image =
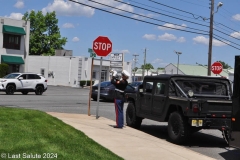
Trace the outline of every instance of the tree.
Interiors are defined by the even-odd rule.
[[[132,69],[133,72],[136,72],[138,69],[138,67],[134,67],[136,68]]]
[[[226,63],[222,61],[217,61],[220,62],[222,65],[224,70],[225,69],[230,69],[233,68]]]
[[[22,19],[27,21],[28,19],[30,22],[30,35],[29,50],[29,54],[32,55],[49,55],[51,56],[55,54],[55,49],[63,49],[63,47],[66,43],[67,42],[67,38],[65,37],[61,38],[61,37],[58,25],[58,20],[56,17],[55,11],[50,13],[48,13],[44,16],[42,12],[43,11],[38,11],[36,14],[36,12],[32,10],[33,11],[27,12],[25,13]]]
[[[155,68],[151,65],[153,64],[147,63],[145,64],[145,68],[143,64],[141,67],[141,69],[143,69],[147,70],[147,74],[148,76],[148,72],[150,69],[154,69]]]

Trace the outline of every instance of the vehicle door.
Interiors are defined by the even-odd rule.
[[[16,87],[17,91],[19,89],[24,89],[26,86],[26,74],[24,74],[18,77],[18,81],[16,81]]]
[[[28,74],[27,77],[27,88],[31,89],[35,88],[36,84],[37,84],[37,80],[41,79],[40,78],[38,75],[32,74]],[[37,79],[37,75],[39,78],[40,79]]]
[[[143,91],[140,95],[140,111],[147,114],[151,114],[152,97],[153,87],[153,81],[148,81],[146,80],[143,84]]]
[[[167,86],[165,81],[157,81],[154,86],[155,90],[153,92],[152,109],[152,113],[153,115],[157,115],[158,116],[162,114],[163,108],[165,104],[166,96],[166,91],[167,87],[165,86]]]

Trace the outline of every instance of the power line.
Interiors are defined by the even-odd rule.
[[[112,12],[99,8],[89,5],[79,2],[77,2],[73,0],[68,0],[73,2],[76,3],[86,6],[97,9],[98,10],[99,10],[109,13],[113,14],[127,18],[138,21],[149,24],[160,26],[167,28],[173,29],[176,30],[180,30],[180,31],[192,33],[204,35],[210,35],[208,34],[207,34],[196,32],[184,30],[176,28],[169,27],[161,25],[147,21],[142,20],[131,17],[130,17],[116,13]],[[239,49],[237,48],[232,45],[230,45],[230,44],[223,41],[222,42],[234,48]],[[223,37],[217,36],[221,38]],[[118,8],[113,7],[116,9]],[[88,0],[91,1],[93,0]],[[131,13],[134,14],[136,13]],[[147,18],[149,18],[148,16]]]

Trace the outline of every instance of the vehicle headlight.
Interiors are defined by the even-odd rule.
[[[191,90],[190,91],[189,89],[188,94],[191,98],[194,94],[195,93]]]
[[[0,80],[0,82],[6,82],[8,80]]]

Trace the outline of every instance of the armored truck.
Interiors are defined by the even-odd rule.
[[[136,93],[126,93],[126,100],[128,104],[126,111],[126,122],[128,126],[135,128],[139,128],[144,118],[161,122],[168,122],[168,132],[169,140],[174,143],[179,144],[183,143],[191,134],[202,129],[216,129],[222,131],[223,137],[227,140],[228,135],[231,124],[232,100],[232,93],[231,82],[227,79],[223,77],[196,76],[182,75],[171,75],[164,74],[156,76],[145,76],[142,84],[138,88]]]

